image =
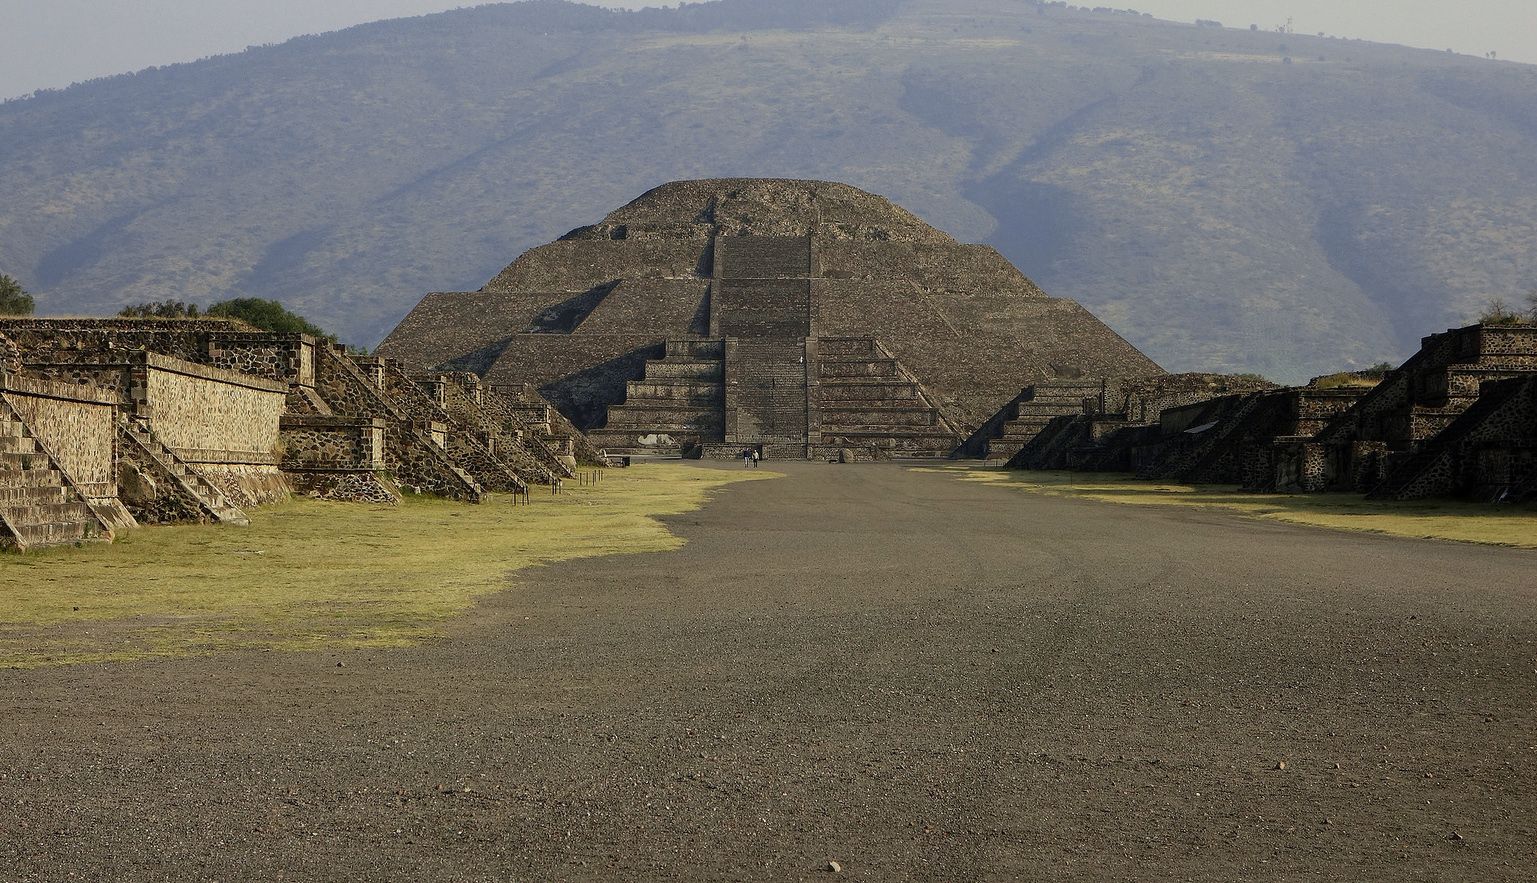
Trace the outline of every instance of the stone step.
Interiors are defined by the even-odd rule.
[[[871,429],[829,430],[824,427],[822,436],[836,435],[850,438],[874,441],[884,439],[919,440],[933,442],[935,447],[953,448],[960,440],[952,434],[940,432],[928,432],[910,427],[894,427],[886,429]]]
[[[0,452],[25,453],[29,454],[38,452],[36,440],[30,436],[14,435],[0,435]]]
[[[100,525],[94,522],[94,516],[91,521],[77,521],[31,523],[14,525],[13,529],[17,537],[25,547],[30,548],[72,544],[84,540],[98,538],[100,531]]]
[[[1016,419],[1029,419],[1034,418],[1084,414],[1084,408],[1082,402],[1078,400],[1055,402],[1034,402],[1022,405],[1018,409]]]
[[[0,416],[0,437],[18,437],[26,434],[23,424],[9,416]]]
[[[821,360],[818,366],[818,376],[825,378],[862,377],[900,377],[895,359],[865,359],[861,360],[831,361]]]
[[[824,406],[819,411],[824,429],[829,426],[846,426],[852,428],[862,426],[932,426],[937,424],[937,416],[934,411],[927,409],[885,409],[881,410],[869,409],[848,410],[842,409],[830,409]]]
[[[817,345],[819,356],[824,359],[833,358],[880,358],[884,357],[877,347],[874,338],[818,338]]]
[[[700,340],[680,339],[668,339],[665,345],[665,355],[668,360],[721,360],[724,355],[724,341],[717,339]]]
[[[49,485],[34,485],[0,486],[0,507],[19,505],[40,505],[69,502],[74,494],[60,483]]]
[[[810,248],[808,239],[753,236],[723,237],[716,238],[715,244],[720,256],[722,280],[737,279],[786,278],[807,277],[810,272]]]
[[[1098,380],[1057,380],[1055,381],[1042,381],[1034,384],[1023,391],[1027,393],[1033,390],[1037,396],[1069,392],[1083,392],[1093,394],[1098,394],[1104,385]]]
[[[839,403],[915,399],[919,397],[917,384],[908,381],[853,379],[828,380],[823,379],[818,382],[820,401],[825,405],[835,405]]]
[[[1027,442],[1035,438],[1048,424],[1043,422],[1036,424],[1026,424],[1020,423],[1010,424],[1006,427],[1004,433],[996,440],[1012,442]]]
[[[73,501],[67,500],[57,502],[8,504],[0,507],[0,512],[10,524],[62,523],[78,520],[90,520],[93,516],[92,511],[86,503],[77,500]]]
[[[627,381],[626,396],[627,400],[641,398],[652,399],[718,401],[723,394],[724,384],[718,381],[705,381],[683,380],[667,382],[643,381]]]
[[[1012,442],[996,440],[992,440],[987,445],[984,459],[1010,459],[1025,447],[1026,442]]]
[[[648,415],[616,414],[610,412],[609,422],[602,430],[621,432],[648,431],[677,432],[710,432],[719,433],[723,425],[723,415],[719,413],[702,413],[695,415],[667,415],[667,419],[663,419],[659,416],[647,419]]]
[[[62,475],[50,465],[40,463],[29,468],[16,468],[14,464],[0,464],[0,488],[28,488],[50,486],[62,486],[63,480]]]
[[[646,363],[643,376],[649,381],[666,379],[671,380],[688,380],[721,381],[723,377],[723,366],[721,362],[707,361],[651,361]]]
[[[47,463],[48,458],[40,452],[34,450],[29,452],[13,451],[0,451],[0,469],[30,469]]]

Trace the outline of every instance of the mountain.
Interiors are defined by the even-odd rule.
[[[355,343],[377,342],[426,291],[477,289],[520,253],[671,179],[739,176],[835,179],[893,198],[962,240],[991,243],[1053,295],[1080,301],[1170,370],[1259,371],[1282,381],[1407,355],[1421,335],[1464,321],[1491,295],[1516,300],[1537,282],[1537,67],[1344,40],[1167,23],[1136,14],[1013,0],[733,0],[630,13],[538,0],[378,23],[183,65],[105,79],[0,105],[0,269],[25,281],[45,312],[101,313],[141,300],[273,296]]]

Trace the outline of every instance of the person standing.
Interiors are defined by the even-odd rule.
[[[752,449],[744,448],[741,453],[743,461],[744,468],[748,468],[752,466]]]
[[[752,467],[756,468],[760,465],[761,457],[761,451],[756,448],[752,450],[751,460],[752,458]]]

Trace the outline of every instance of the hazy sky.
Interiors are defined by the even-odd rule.
[[[478,3],[471,0],[111,0],[0,0],[0,99],[95,77],[183,61],[385,18],[424,14]],[[1216,19],[1230,26],[1274,28],[1291,18],[1296,32],[1328,34],[1480,54],[1495,50],[1501,58],[1537,63],[1537,0],[1081,0],[1073,5],[1132,7],[1172,20]],[[589,0],[598,6],[668,5],[634,0]]]

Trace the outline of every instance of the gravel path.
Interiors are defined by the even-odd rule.
[[[522,583],[450,625],[450,638],[415,650],[255,653],[156,663],[0,673],[0,880],[825,880],[834,859],[847,879],[1531,880],[1537,863],[1537,553],[1296,528],[1197,511],[1128,507],[1033,495],[894,466],[792,465],[783,480],[732,485],[703,510],[671,521],[690,544],[680,552],[570,562],[525,574]]]

